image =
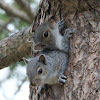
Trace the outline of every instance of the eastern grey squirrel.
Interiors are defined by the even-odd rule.
[[[40,25],[35,31],[32,37],[28,39],[30,40],[28,41],[34,41],[35,43],[34,48],[33,46],[33,51],[41,51],[38,56],[32,58],[30,59],[32,60],[28,61],[25,59],[24,59],[27,64],[27,74],[31,84],[33,85],[35,84],[40,87],[42,86],[45,84],[52,84],[61,83],[61,84],[65,83],[66,77],[64,74],[65,71],[68,66],[69,56],[69,39],[72,35],[74,31],[72,28],[70,28],[66,29],[64,34],[63,37],[60,33],[61,28],[62,30],[64,23],[62,19],[59,23],[57,23],[51,19],[48,20],[48,21]],[[39,90],[40,92],[41,88]]]
[[[45,50],[49,49],[50,50],[60,50],[67,53],[69,52],[69,39],[72,35],[74,31],[72,28],[70,28],[66,29],[66,30],[63,36],[61,35],[60,31],[64,26],[64,20],[62,20],[57,23],[52,19],[49,19],[47,22],[43,23],[37,28],[33,34],[33,36],[29,38],[30,43],[31,42],[34,41],[35,43],[35,45],[33,47],[33,52],[36,52]]]
[[[66,76],[64,76],[64,73],[66,69],[68,66],[68,59],[69,55],[63,52],[57,50],[51,51],[48,50],[38,56],[31,58],[31,60],[29,61],[24,58],[24,60],[27,64],[27,73],[29,80],[31,84],[32,85],[34,86],[35,85],[39,87],[39,90],[38,91],[40,92],[42,87],[46,84],[49,84],[50,85],[58,83],[63,84],[66,82]]]

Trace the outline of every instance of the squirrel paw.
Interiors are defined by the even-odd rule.
[[[59,30],[63,30],[62,29],[64,26],[65,22],[62,18],[62,20],[58,22],[58,26]]]
[[[67,77],[63,75],[61,75],[58,80],[58,81],[62,86],[65,82],[66,84],[66,81]]]
[[[75,31],[74,29],[70,28],[69,28],[65,30],[65,34],[63,34],[67,36],[67,38],[73,37],[72,36]]]
[[[38,92],[37,90],[38,96],[40,96],[43,89],[44,89],[44,85],[40,85],[38,88]]]

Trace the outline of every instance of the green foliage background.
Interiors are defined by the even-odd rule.
[[[0,30],[0,41],[5,38],[17,33],[19,31],[31,25],[31,24],[28,23],[19,18],[15,17],[14,17],[11,15],[6,14],[6,11],[0,8],[0,23],[1,21]],[[21,67],[26,67],[24,62],[22,61],[20,62],[18,62],[9,66],[8,69],[9,69],[9,73],[6,77],[5,80],[0,81],[0,87],[2,87],[2,84],[8,80],[9,80],[14,77],[17,78],[18,82],[18,84],[19,84],[17,89],[15,93],[15,94],[20,91],[21,86],[23,83],[25,79],[25,81],[28,80],[24,78],[28,78],[26,76],[22,76],[22,73],[16,72],[16,68],[17,70],[19,66],[19,70]],[[37,12],[38,6],[38,2],[35,0],[27,0],[29,1],[31,6],[34,6],[34,11]],[[15,0],[8,0],[10,5],[13,6],[18,9],[21,9],[19,5],[17,4]],[[3,0],[5,1],[7,0]]]

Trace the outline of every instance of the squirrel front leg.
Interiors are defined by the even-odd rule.
[[[75,31],[74,29],[70,28],[69,28],[65,30],[64,37],[69,40],[72,36]]]
[[[68,54],[69,52],[70,46],[70,42],[69,44],[70,41],[69,40],[72,36],[75,30],[71,29],[73,28],[69,28],[67,29],[66,29],[63,37],[62,44],[62,51],[63,51]]]
[[[40,96],[43,89],[44,89],[45,85],[41,85],[38,87],[38,91],[37,92],[39,96]]]
[[[58,81],[61,85],[65,84],[67,77],[65,75],[61,74],[59,77]]]
[[[59,21],[58,24],[59,32],[61,32],[61,31],[64,27],[65,21],[63,19]]]

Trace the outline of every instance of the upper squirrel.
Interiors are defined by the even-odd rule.
[[[35,31],[32,37],[29,38],[29,41],[33,42],[32,41],[36,42],[35,43],[35,45],[33,47],[33,52],[36,51],[41,51],[49,49],[52,50],[60,50],[66,53],[70,52],[69,51],[69,39],[72,35],[74,31],[72,28],[70,28],[66,29],[65,34],[63,35],[61,35],[60,31],[64,26],[64,20],[62,20],[57,23],[52,19],[49,19],[48,21],[41,24]]]

